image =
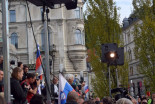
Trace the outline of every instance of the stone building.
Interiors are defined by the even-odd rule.
[[[81,71],[85,71],[86,69],[86,56],[85,37],[84,30],[83,9],[84,1],[82,0],[78,0],[77,8],[72,10],[67,10],[65,6],[63,5],[60,7],[56,9],[50,9],[48,16],[50,21],[48,23],[48,31],[50,55],[50,63],[53,63],[54,69],[51,65],[51,70],[57,73],[59,72],[59,68],[62,67],[64,73],[68,73],[77,74]],[[9,0],[9,34],[10,44],[12,44],[12,49],[13,47],[17,60],[17,61],[21,61],[25,64],[31,65],[35,64],[36,58],[36,44],[34,38],[35,35],[35,38],[38,44],[39,44],[42,56],[43,62],[45,65],[44,60],[45,60],[44,51],[44,29],[42,19],[42,15],[43,9],[42,7],[38,7],[30,3],[29,3],[27,8],[25,0]],[[34,28],[34,37],[33,35],[33,33],[32,28],[30,24],[30,20],[28,11],[28,7],[29,7],[30,11],[30,15],[32,19],[33,28]],[[2,29],[2,19],[0,16],[0,26]],[[0,31],[0,40],[2,40],[2,31]],[[1,12],[0,15],[2,16]],[[58,5],[55,6],[58,7]]]
[[[142,21],[136,18],[128,17],[130,18],[124,18],[123,22],[123,26],[122,30],[123,29],[122,33],[124,42],[124,50],[127,55],[127,59],[129,60],[129,68],[128,66],[129,72],[129,77],[130,87],[134,88],[132,89],[134,94],[134,96],[139,96],[139,94],[143,95],[145,94],[145,90],[143,80],[144,76],[143,75],[138,73],[138,69],[140,68],[139,66],[139,62],[136,58],[135,60],[134,49],[134,45],[135,47],[134,41],[134,37],[132,33],[134,28],[134,25],[138,23],[139,24],[143,23],[142,22]]]

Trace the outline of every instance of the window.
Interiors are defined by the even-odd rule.
[[[40,8],[41,18],[42,19],[43,19],[42,15],[43,11],[43,8]]]
[[[75,18],[80,18],[80,7],[77,7],[75,10]]]
[[[132,53],[130,49],[128,51],[129,61],[132,61]]]
[[[18,47],[18,37],[16,33],[12,33],[11,36],[11,44],[13,44],[17,49]]]
[[[83,44],[83,37],[80,30],[76,30],[75,34],[76,36],[75,35],[76,39],[76,44]]]
[[[82,36],[82,45],[85,45],[85,35],[83,31]]]
[[[16,22],[16,14],[15,10],[10,10],[10,22]]]
[[[133,67],[130,67],[130,74],[132,77],[133,73]]]
[[[130,33],[128,33],[128,43],[132,42],[131,41],[130,37]]]
[[[45,50],[44,47],[45,49],[45,44],[44,39],[45,41],[45,37],[44,34],[45,36],[44,29],[42,29],[41,34],[41,40],[42,44],[40,45],[42,46],[41,49],[44,50]],[[48,28],[48,40],[50,46],[50,32]]]

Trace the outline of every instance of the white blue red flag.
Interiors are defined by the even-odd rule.
[[[62,75],[63,74],[59,74],[59,104],[65,104],[66,102],[67,96],[69,92],[74,91],[74,89],[72,87]]]
[[[36,63],[36,67],[35,72],[39,74],[38,75],[42,81],[42,75],[43,71],[42,67],[41,62],[42,61],[40,51],[38,43],[37,45],[37,50]]]
[[[84,90],[86,94],[89,90],[89,87],[86,85],[85,84],[84,89]]]

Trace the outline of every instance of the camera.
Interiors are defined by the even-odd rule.
[[[128,94],[127,89],[123,88],[114,88],[116,89],[112,89],[111,92],[111,93],[118,93],[119,92],[121,94],[116,94],[115,97],[115,99],[116,101],[120,99],[121,98],[126,98],[130,100],[132,99],[128,96]]]
[[[39,81],[39,78],[38,78],[34,81],[33,86],[36,87],[37,87],[37,81]]]

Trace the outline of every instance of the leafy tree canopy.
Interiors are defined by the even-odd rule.
[[[89,50],[91,50],[89,54],[88,54],[90,58],[90,62],[94,73],[95,73],[95,77],[92,82],[95,93],[100,97],[107,96],[109,95],[108,78],[108,72],[106,64],[103,64],[100,59],[101,57],[101,44],[108,43],[117,43],[119,47],[121,42],[120,39],[121,30],[119,22],[119,17],[118,12],[117,14],[118,9],[116,6],[114,1],[112,0],[88,0],[87,8],[85,16],[85,23],[86,41],[86,45]],[[128,71],[123,69],[127,69],[127,64],[126,64],[122,67],[118,67],[119,74],[119,78],[122,85],[122,86],[127,87],[128,83]],[[112,88],[116,88],[116,78],[115,67],[111,67],[111,76]]]
[[[139,72],[143,74],[146,77],[144,82],[146,86],[146,90],[153,91],[155,91],[155,0],[133,0],[134,12],[135,10],[135,16],[142,20],[137,24],[136,24],[133,32],[134,36],[135,45],[135,49],[134,50],[136,58],[139,60],[139,64],[140,68]]]

